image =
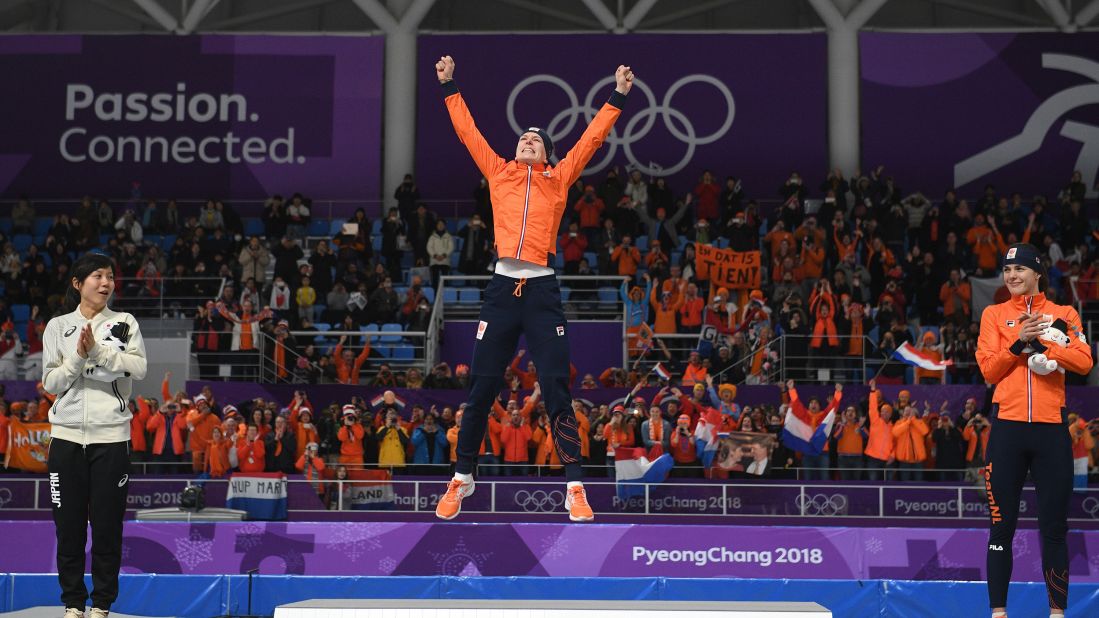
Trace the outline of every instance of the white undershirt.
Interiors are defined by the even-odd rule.
[[[551,267],[538,265],[531,262],[510,258],[500,258],[496,264],[494,273],[516,279],[526,278],[526,279],[555,274],[555,270]]]

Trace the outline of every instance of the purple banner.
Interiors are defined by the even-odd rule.
[[[1089,193],[1093,197],[1099,165],[1094,138],[1099,117],[1099,54],[1099,33],[1084,33],[1068,37],[1051,33],[926,34],[860,33],[861,101],[864,171],[881,164],[906,192],[919,190],[936,200],[947,188],[957,186],[964,196],[980,196],[986,183],[996,184],[1000,195],[1021,192],[1026,200],[1038,194],[1053,198],[1068,182],[1073,170],[1080,170]]]
[[[624,348],[622,344],[623,328],[621,322],[599,322],[575,321],[569,323],[570,358],[578,373],[577,384],[588,372],[597,378],[608,367],[622,365]],[[453,368],[460,363],[472,365],[473,345],[476,341],[477,321],[463,321],[449,320],[445,324],[440,343],[440,360],[446,362]],[[524,335],[518,343],[517,351],[528,349]],[[532,359],[529,351],[521,361],[521,369],[526,370],[526,362]],[[599,341],[599,345],[591,344]]]
[[[4,196],[132,195],[135,181],[146,198],[262,199],[276,193],[300,192],[315,199],[375,198],[379,191],[381,139],[381,100],[383,41],[381,37],[264,36],[126,36],[33,35],[0,37],[0,72],[13,95],[0,99],[0,134],[5,135],[0,152],[0,194]]]
[[[626,525],[365,523],[268,523],[256,522],[208,524],[126,522],[123,545],[123,573],[208,574],[242,573],[259,566],[262,574],[385,576],[389,575],[536,576],[573,577],[711,577],[823,579],[898,579],[980,581],[984,578],[987,531],[908,528],[852,528]],[[20,521],[20,534],[0,537],[0,572],[46,573],[55,571],[53,522]],[[1071,577],[1074,583],[1099,582],[1099,564],[1087,558],[1099,552],[1099,532],[1074,532],[1069,535]],[[1014,580],[1042,582],[1039,540],[1036,530],[1020,530],[1014,540]],[[576,560],[576,551],[582,551],[586,559]]]
[[[641,169],[645,176],[667,176],[670,189],[681,194],[694,188],[705,169],[711,169],[721,184],[726,174],[743,178],[745,191],[754,196],[774,196],[793,168],[807,174],[826,169],[826,38],[822,33],[766,35],[520,35],[424,35],[419,37],[419,101],[417,113],[417,182],[424,197],[470,198],[480,176],[469,155],[454,134],[431,63],[443,55],[452,55],[456,63],[455,79],[482,133],[497,153],[506,159],[513,159],[518,135],[530,126],[547,127],[560,157],[565,155],[614,88],[613,74],[619,63],[631,65],[637,77],[627,105],[612,134],[587,167],[585,182],[599,185],[611,168]],[[518,49],[541,48],[550,62],[533,62]],[[736,62],[714,62],[718,58],[735,58]]]

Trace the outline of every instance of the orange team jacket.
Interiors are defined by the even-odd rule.
[[[265,468],[265,446],[262,440],[258,439],[251,443],[244,442],[237,447],[238,460],[240,472],[246,473],[263,472]]]
[[[982,314],[976,356],[977,362],[986,381],[994,385],[993,404],[998,406],[997,417],[1004,420],[1049,423],[1062,423],[1065,403],[1065,376],[1058,370],[1043,376],[1031,371],[1028,366],[1027,345],[1017,339],[1021,329],[1021,313],[1042,314],[1046,322],[1062,318],[1067,325],[1068,347],[1041,339],[1031,342],[1030,348],[1058,362],[1060,368],[1080,374],[1087,374],[1093,366],[1091,350],[1081,329],[1081,322],[1077,311],[1070,306],[1057,305],[1040,294],[1032,297],[1017,296],[1002,303],[988,306]]]
[[[228,450],[231,446],[230,441],[222,439],[216,442],[211,440],[207,445],[205,459],[205,471],[209,474],[211,478],[223,478],[230,469],[229,463]]]
[[[342,344],[337,344],[333,356],[337,374],[337,381],[341,384],[350,384],[357,385],[359,382],[360,369],[368,357],[371,348],[368,339],[361,352],[353,361],[353,366],[349,367],[343,359],[342,354],[343,348]]]
[[[189,441],[192,452],[202,452],[205,450],[207,443],[211,440],[213,429],[220,426],[220,421],[217,416],[210,412],[202,413],[196,410],[193,410],[187,414],[187,423],[195,427],[190,433],[190,437]]]
[[[674,334],[677,332],[676,319],[676,314],[683,305],[685,300],[685,294],[677,294],[665,309],[658,297],[657,286],[653,286],[650,299],[650,305],[654,308],[656,315],[653,331],[658,334]]]
[[[183,434],[187,432],[186,413],[179,413],[175,415],[171,427],[167,426],[167,417],[163,414],[154,414],[147,420],[146,429],[153,434],[151,451],[153,455],[161,455],[163,451],[165,433],[170,431],[172,452],[169,454],[181,455],[185,452]]]
[[[513,160],[507,161],[494,152],[476,126],[469,110],[454,80],[442,84],[446,105],[454,128],[461,142],[466,146],[478,168],[488,181],[494,217],[495,247],[500,258],[513,258],[544,266],[552,263],[549,257],[556,254],[556,233],[565,208],[569,189],[580,176],[584,168],[609,133],[626,100],[626,96],[615,91],[594,118],[575,145],[555,167],[525,165]]]
[[[880,391],[874,390],[870,392],[868,413],[870,426],[869,435],[864,453],[868,456],[883,461],[887,461],[894,456],[894,437],[892,431],[892,424],[880,417]]]

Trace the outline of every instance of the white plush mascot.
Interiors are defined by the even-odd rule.
[[[1070,339],[1067,333],[1069,325],[1062,319],[1058,319],[1047,325],[1039,338],[1047,347],[1055,345],[1065,348],[1069,345]],[[1057,361],[1050,359],[1043,353],[1031,354],[1028,360],[1028,366],[1031,371],[1040,375],[1047,375],[1056,370],[1064,374],[1064,369],[1059,367]]]

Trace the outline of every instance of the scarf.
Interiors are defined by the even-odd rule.
[[[285,352],[286,348],[281,339],[277,339],[274,351],[274,359],[278,378],[286,378],[288,374],[285,363]]]
[[[655,423],[650,417],[649,426],[649,437],[651,442],[658,443],[663,443],[663,419],[658,419]]]
[[[836,327],[833,320],[831,316],[824,318],[818,317],[813,330],[813,337],[811,343],[811,347],[815,349],[820,348],[823,342],[823,337],[827,336],[829,346],[835,346],[839,345]]]
[[[252,318],[251,314],[243,314],[240,319],[240,329],[241,327],[239,350],[250,350],[254,349],[252,337]]]
[[[847,354],[853,356],[859,356],[862,354],[863,320],[861,316],[851,317],[851,328],[848,351]]]

